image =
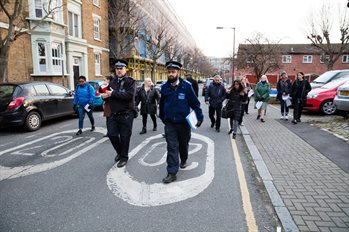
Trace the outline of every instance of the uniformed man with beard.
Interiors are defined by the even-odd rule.
[[[111,115],[108,121],[107,129],[107,133],[110,140],[113,146],[117,153],[115,158],[115,162],[118,162],[117,167],[121,168],[127,164],[128,158],[129,146],[130,140],[132,133],[132,127],[135,114],[134,107],[136,88],[135,84],[135,80],[131,77],[127,76],[126,72],[126,68],[128,64],[125,60],[117,59],[115,65],[116,73],[116,77],[111,80],[108,88],[111,90],[107,90],[105,95],[101,96],[104,98],[109,98],[109,102],[111,111]]]
[[[167,176],[163,179],[163,183],[167,184],[176,180],[176,175],[178,171],[179,167],[184,168],[187,166],[189,143],[191,136],[191,128],[186,120],[186,117],[190,112],[192,108],[195,112],[198,120],[196,127],[198,127],[202,124],[203,116],[199,100],[195,94],[191,84],[187,81],[180,78],[180,72],[182,65],[178,62],[174,61],[170,61],[166,63],[168,79],[166,83],[161,86],[161,95],[159,107],[159,116],[165,125],[165,130],[167,146]]]

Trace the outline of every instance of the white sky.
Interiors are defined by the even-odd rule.
[[[237,52],[238,43],[244,43],[245,39],[250,37],[254,33],[259,32],[263,33],[266,37],[274,41],[281,40],[281,43],[310,43],[306,38],[306,32],[308,28],[309,15],[318,12],[320,7],[325,3],[329,2],[337,9],[333,12],[338,12],[339,6],[343,13],[347,11],[347,18],[349,14],[349,8],[346,7],[347,0],[212,0],[168,0],[175,11],[195,40],[199,48],[208,56],[224,57],[232,54],[233,46],[233,29],[216,30],[216,26],[231,27],[235,27],[235,48]],[[333,42],[339,42],[339,37],[336,31],[339,31],[339,27],[334,25],[338,23],[338,17],[334,16],[333,21],[332,33],[330,37]]]

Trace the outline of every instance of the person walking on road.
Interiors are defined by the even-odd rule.
[[[186,116],[190,114],[190,109],[194,110],[198,121],[197,122],[196,127],[200,127],[204,117],[201,110],[199,101],[195,94],[191,84],[187,81],[180,78],[181,63],[174,61],[168,61],[166,64],[168,79],[166,83],[161,86],[161,95],[159,109],[159,117],[165,125],[165,130],[167,146],[167,176],[162,180],[165,184],[170,183],[176,180],[176,175],[178,171],[179,167],[184,168],[187,166],[189,143],[191,136],[191,128],[189,124],[186,120]],[[178,152],[180,156],[180,165],[179,162]]]
[[[293,114],[293,118],[292,123],[294,124],[298,124],[296,123],[301,122],[301,116],[304,105],[305,106],[307,98],[307,94],[311,91],[311,87],[309,83],[305,78],[304,80],[304,73],[302,72],[298,72],[297,74],[297,78],[294,82],[292,86],[292,100],[294,108]]]
[[[258,82],[255,88],[255,99],[256,103],[261,102],[262,104],[260,105],[258,109],[258,113],[257,120],[259,120],[264,123],[265,122],[264,118],[267,107],[270,97],[269,93],[270,91],[270,84],[268,83],[267,76],[263,74],[261,78],[259,84]]]
[[[194,79],[192,78],[192,74],[188,73],[187,75],[186,73],[186,80],[190,82],[191,83],[194,90],[196,96],[198,97],[198,93],[199,89],[198,86],[198,82]]]
[[[109,105],[109,100],[107,97],[106,99],[102,99],[104,100],[103,105],[103,115],[106,119],[106,127],[108,124],[108,120],[111,115],[110,104]],[[101,94],[105,94],[106,92],[106,90],[110,90],[109,84],[113,77],[111,76],[107,76],[106,78],[105,76],[104,83],[99,87],[99,91]],[[109,136],[107,134],[103,136],[105,137]]]
[[[230,129],[228,133],[229,134],[233,133],[233,139],[235,139],[236,138],[237,130],[238,123],[240,119],[242,110],[242,102],[247,93],[246,92],[243,86],[240,81],[236,80],[235,80],[231,86],[228,89],[225,97],[228,99],[227,103],[226,107],[227,105],[228,116],[230,120]]]
[[[82,133],[83,125],[84,123],[85,113],[87,113],[89,119],[91,124],[91,128],[90,132],[95,130],[94,122],[95,123],[93,115],[93,106],[95,93],[95,89],[88,83],[86,81],[86,77],[84,76],[80,76],[78,80],[79,84],[77,86],[75,90],[74,99],[74,107],[73,105],[74,111],[78,111],[79,123],[79,129],[76,134],[77,135],[81,135]]]
[[[223,101],[225,100],[226,95],[226,91],[224,86],[221,81],[221,79],[219,75],[215,75],[214,78],[213,82],[209,85],[205,93],[205,103],[210,106],[209,107],[209,117],[211,121],[211,128],[215,127],[216,131],[220,133],[221,117],[221,113]],[[215,115],[216,113],[216,117],[215,119]]]
[[[137,108],[140,102],[141,104],[140,113],[142,116],[142,120],[143,126],[141,131],[140,134],[145,134],[147,131],[147,117],[149,113],[153,123],[153,131],[157,131],[157,123],[156,119],[157,111],[157,106],[160,98],[160,94],[154,86],[150,78],[146,78],[143,85],[139,90],[136,95],[136,106]]]
[[[251,89],[248,81],[246,77],[243,77],[240,82],[246,94],[244,94],[241,100],[241,112],[240,117],[238,122],[240,126],[244,126],[243,121],[244,113],[248,114],[248,105],[250,100],[248,96],[248,93],[250,90]]]
[[[280,102],[281,112],[281,119],[288,120],[289,107],[288,103],[290,100],[292,89],[292,85],[289,79],[288,78],[287,74],[284,70],[281,74],[281,78],[278,82],[277,85],[277,89],[278,95],[277,93],[277,98]]]
[[[134,106],[135,102],[135,96],[136,88],[134,79],[126,74],[127,61],[121,59],[117,59],[115,64],[116,72],[116,77],[112,79],[109,85],[111,90],[106,90],[106,94],[101,97],[105,98],[109,98],[109,102],[111,111],[111,115],[108,121],[107,132],[110,140],[117,154],[114,160],[118,162],[117,167],[119,168],[124,167],[127,163],[129,157],[128,156],[130,139],[132,134],[132,128],[133,122],[135,115],[135,110]]]

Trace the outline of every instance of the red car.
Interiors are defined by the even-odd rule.
[[[307,96],[307,100],[306,105],[304,108],[305,110],[314,111],[319,111],[324,114],[329,115],[336,113],[336,107],[333,101],[335,97],[337,92],[337,88],[349,80],[349,75],[346,75],[339,79],[330,82],[326,84],[319,88],[314,89],[309,92]]]

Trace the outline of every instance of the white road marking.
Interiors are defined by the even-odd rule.
[[[205,172],[200,176],[184,180],[179,180],[167,185],[160,183],[148,184],[144,182],[139,182],[135,180],[125,168],[117,168],[115,164],[107,175],[107,183],[109,188],[113,194],[130,204],[143,207],[156,206],[174,203],[175,202],[182,201],[197,195],[206,189],[212,181],[214,177],[214,142],[208,137],[194,133],[192,133],[192,138],[200,140],[207,144],[206,160],[205,167]],[[162,138],[161,134],[153,136],[146,139],[129,153],[129,159],[131,159],[144,147],[153,140],[156,139]],[[195,163],[193,163],[191,168],[195,167]],[[199,148],[197,146],[194,150]],[[159,176],[159,183],[161,180]]]
[[[13,142],[7,142],[9,143],[1,144],[0,147],[8,145],[12,143]]]
[[[31,150],[42,147],[44,145],[41,145],[37,146],[29,147],[19,150],[16,151],[11,153],[13,155],[20,155],[27,156],[31,156],[35,155],[35,151],[34,153],[24,152],[25,151]]]
[[[15,178],[29,175],[49,170],[53,169],[66,163],[81,155],[109,139],[107,138],[103,138],[90,145],[86,147],[87,143],[84,144],[85,147],[69,156],[63,159],[47,163],[43,163],[34,165],[21,166],[10,168],[11,167],[0,166],[0,180]],[[34,144],[61,134],[66,133],[75,133],[75,130],[70,130],[68,131],[64,131],[57,133],[52,134],[36,140],[23,144],[19,146],[8,149],[4,151],[0,152],[0,156],[19,149],[21,148],[30,146]],[[105,128],[96,127],[96,132],[104,134],[107,132]],[[76,149],[82,146],[83,145],[74,147]],[[70,149],[71,152],[74,149]]]

